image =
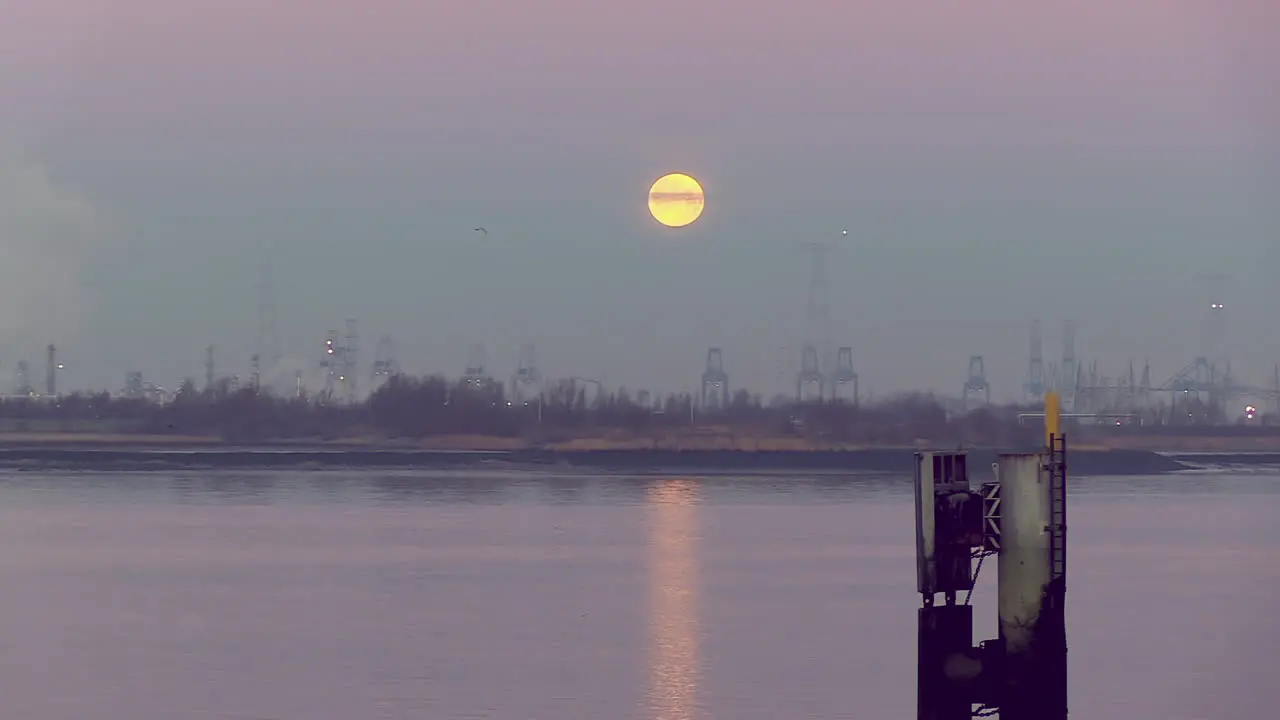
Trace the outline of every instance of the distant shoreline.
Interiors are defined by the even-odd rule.
[[[146,472],[207,469],[219,470],[354,469],[414,470],[520,469],[601,472],[726,474],[760,472],[881,473],[910,474],[914,449],[898,448],[822,451],[662,450],[527,450],[498,451],[363,449],[348,447],[160,447],[138,448],[104,447],[30,446],[0,448],[0,469]],[[1080,475],[1155,475],[1191,469],[1198,463],[1217,464],[1280,463],[1280,455],[1204,455],[1172,457],[1148,451],[1083,449],[1070,451],[1070,471]],[[971,467],[979,474],[994,461],[999,450],[969,449]]]
[[[520,439],[480,436],[435,436],[417,442],[367,438],[338,441],[311,440],[234,444],[215,437],[161,435],[42,433],[0,433],[0,470],[157,471],[207,469],[419,469],[428,470],[521,469],[613,473],[724,474],[762,472],[869,473],[910,474],[916,447],[813,448],[798,438],[741,438],[727,446],[697,438],[637,439],[626,441],[592,438],[573,439],[554,446],[531,447]],[[1084,439],[1070,449],[1070,471],[1080,475],[1154,475],[1206,467],[1280,465],[1280,449],[1270,444],[1226,446],[1211,439],[1201,444],[1182,437],[1166,443],[1158,436],[1144,437],[1140,447],[1117,447],[1113,439]],[[1018,448],[968,448],[971,466],[981,474],[1000,453]]]

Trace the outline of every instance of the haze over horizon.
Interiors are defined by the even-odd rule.
[[[958,392],[970,354],[984,354],[994,400],[1016,399],[1025,373],[1029,323],[1041,320],[1048,361],[1060,355],[1061,321],[1075,319],[1077,354],[1110,375],[1148,359],[1158,383],[1200,354],[1207,274],[1227,275],[1228,345],[1235,374],[1262,385],[1280,356],[1280,295],[1271,276],[1280,256],[1280,96],[1271,77],[1280,65],[1280,4],[1266,0],[1117,0],[1104,6],[978,0],[929,10],[888,2],[675,2],[412,3],[394,0],[203,4],[152,0],[6,2],[0,53],[0,232],[7,303],[0,313],[0,388],[7,389],[19,358],[39,366],[44,343],[56,342],[68,367],[62,387],[119,389],[129,369],[163,385],[202,375],[204,346],[217,345],[220,371],[245,375],[259,336],[258,289],[267,245],[272,249],[280,345],[285,354],[314,368],[326,332],[358,317],[366,370],[379,335],[392,335],[405,371],[461,373],[470,343],[484,343],[498,378],[510,375],[521,343],[534,342],[545,374],[601,376],[608,384],[676,391],[696,387],[707,346],[723,346],[731,385],[776,392],[779,349],[803,341],[809,241],[837,244],[827,265],[834,343],[851,345],[864,390],[880,394],[913,387]],[[663,229],[647,215],[647,188],[665,172],[688,172],[706,187],[705,213],[686,229]]]

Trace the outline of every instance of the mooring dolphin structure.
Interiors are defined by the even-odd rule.
[[[955,720],[998,713],[1003,720],[1061,720],[1067,718],[1067,670],[1064,603],[1066,571],[1066,440],[1060,426],[1060,407],[1056,393],[1047,393],[1045,403],[1046,443],[1037,453],[1001,453],[993,467],[995,479],[975,489],[971,486],[965,452],[917,452],[915,471],[917,578],[923,606],[918,611],[918,720]],[[973,646],[972,593],[985,559],[993,555],[997,562],[999,637]]]

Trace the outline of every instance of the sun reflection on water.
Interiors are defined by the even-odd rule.
[[[699,675],[697,592],[698,567],[697,554],[697,485],[689,480],[665,480],[649,491],[650,615],[650,684],[649,697],[652,720],[693,720],[696,715],[696,699]]]

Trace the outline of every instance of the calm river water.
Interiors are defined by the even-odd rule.
[[[9,474],[0,476],[0,689],[4,717],[25,720],[500,718],[515,720],[717,720],[914,717],[915,625],[912,500],[904,479],[650,479],[327,472],[214,474]],[[1068,613],[1073,717],[1095,720],[1273,719],[1280,697],[1273,670],[1280,635],[1274,598],[1280,590],[1280,476],[1250,473],[1072,481]],[[985,571],[974,598],[979,639],[995,636],[994,571]]]

